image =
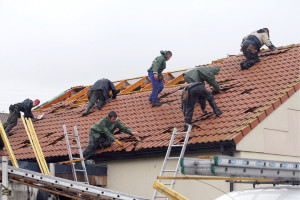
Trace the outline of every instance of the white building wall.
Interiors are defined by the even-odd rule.
[[[294,159],[299,161],[300,151],[300,90],[294,94],[294,95],[281,105],[269,116],[259,124],[237,144],[237,151],[246,152],[254,152],[268,154],[268,158],[271,155],[277,155],[280,157],[288,159],[289,156],[294,157]]]

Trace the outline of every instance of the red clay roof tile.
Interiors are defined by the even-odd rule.
[[[221,68],[220,74],[216,78],[223,92],[214,96],[218,107],[224,112],[218,119],[213,116],[203,116],[200,106],[196,106],[193,117],[194,121],[189,144],[197,144],[232,140],[237,144],[247,134],[300,88],[299,74],[294,71],[299,71],[300,59],[300,46],[291,46],[272,52],[267,50],[260,53],[261,61],[249,70],[240,71],[240,62],[245,59],[242,55],[230,56],[215,64]],[[73,133],[73,125],[77,126],[83,150],[87,146],[90,127],[97,122],[111,110],[115,110],[123,124],[133,129],[142,141],[131,141],[127,134],[117,134],[117,138],[124,143],[124,147],[119,147],[116,143],[106,149],[98,149],[97,154],[113,152],[137,151],[164,147],[168,146],[172,131],[174,126],[178,127],[179,132],[183,130],[184,119],[181,109],[181,93],[184,85],[166,86],[160,96],[160,100],[165,103],[162,107],[152,108],[148,100],[151,91],[142,89],[138,92],[121,95],[107,104],[99,111],[95,108],[91,109],[92,113],[85,117],[80,117],[86,106],[87,99],[81,89],[86,87],[81,86],[79,92],[72,95],[68,93],[68,99],[58,103],[45,106],[45,110],[41,108],[33,114],[45,113],[43,119],[34,122],[35,129],[46,158],[67,156],[67,150],[62,126],[64,122],[67,126],[68,132]],[[19,120],[17,126],[13,128],[9,139],[17,159],[33,159],[34,155],[21,120]],[[178,142],[183,139],[179,137],[174,141]],[[213,111],[207,104],[207,111]],[[126,82],[132,85],[133,80]],[[136,82],[142,78],[136,78]],[[207,83],[207,88],[211,88]],[[76,87],[71,90],[75,91]]]

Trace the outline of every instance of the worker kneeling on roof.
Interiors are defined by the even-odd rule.
[[[88,92],[89,103],[88,104],[86,108],[84,114],[83,112],[82,116],[85,116],[89,114],[89,111],[94,105],[96,103],[98,110],[101,110],[102,106],[107,103],[110,97],[109,91],[111,90],[112,92],[112,98],[115,99],[117,95],[117,92],[114,85],[110,80],[104,78],[95,82]]]
[[[240,64],[241,68],[241,70],[249,69],[250,68],[256,63],[260,61],[258,54],[260,52],[260,48],[264,45],[266,45],[269,49],[273,50],[277,49],[276,48],[271,42],[269,38],[269,32],[268,28],[264,28],[253,32],[249,35],[243,38],[243,40],[241,44],[241,50],[246,58],[246,60],[241,62]]]
[[[3,124],[4,129],[8,137],[9,135],[9,133],[12,128],[17,125],[18,119],[19,118],[21,117],[21,113],[19,112],[24,112],[25,119],[26,118],[34,118],[34,116],[31,111],[32,108],[38,105],[39,105],[40,101],[41,100],[37,99],[35,101],[29,100],[31,99],[27,99],[23,101],[23,102],[11,105],[10,104],[9,111],[10,112],[6,123]],[[2,152],[4,145],[2,138],[0,136],[0,154],[4,153]]]
[[[198,101],[203,102],[204,100],[204,103],[200,103],[202,111],[207,115],[207,111],[205,110],[206,104],[205,105],[205,100],[207,100],[212,108],[216,116],[220,116],[222,113],[217,106],[214,99],[213,95],[205,88],[204,83],[200,82],[196,82],[194,83],[190,83],[186,85],[183,91],[182,96],[182,109],[185,119],[185,123],[184,128],[186,131],[188,127],[187,124],[191,125],[194,109],[195,105]]]
[[[184,73],[184,80],[188,83],[203,83],[205,89],[205,82],[206,82],[211,86],[213,87],[213,93],[217,94],[221,92],[219,85],[216,81],[214,76],[219,74],[220,68],[217,66],[211,66],[213,67],[207,66],[200,66],[202,67],[197,67],[190,69]],[[206,106],[206,100],[210,102],[212,97],[209,95],[203,95],[198,98],[198,102],[200,103],[202,110],[204,114],[208,114],[205,108]],[[216,114],[218,117],[221,113],[216,110]],[[209,99],[204,99],[206,98],[204,97],[208,98]]]
[[[110,146],[111,146],[112,142],[116,141],[119,145],[119,143],[115,138],[113,134],[116,129],[118,129],[122,132],[132,135],[132,131],[124,125],[118,120],[117,115],[114,111],[111,111],[107,116],[103,118],[97,123],[92,126],[90,130],[89,137],[89,143],[87,147],[84,151],[83,153],[83,157],[87,159],[88,158],[93,155],[98,148],[106,148]]]

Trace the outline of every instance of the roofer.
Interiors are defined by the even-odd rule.
[[[221,69],[217,66],[211,66],[213,67],[207,66],[200,66],[202,67],[197,67],[190,69],[184,73],[184,78],[187,83],[201,82],[203,83],[206,81],[209,85],[213,87],[215,93],[219,93],[220,91],[219,85],[218,84],[215,79],[215,75],[218,75],[220,70]]]
[[[111,90],[112,92],[112,98],[116,100],[117,92],[114,85],[110,80],[104,78],[95,82],[88,92],[89,102],[82,116],[85,116],[89,114],[89,111],[94,105],[96,103],[98,110],[101,110],[102,106],[106,104],[108,101],[110,97],[109,91]]]
[[[197,83],[201,82],[204,83],[204,88],[205,86],[205,81],[210,85],[213,87],[213,91],[214,93],[218,93],[220,92],[220,88],[218,84],[215,79],[215,75],[218,75],[220,70],[220,68],[216,66],[211,66],[213,67],[207,66],[200,66],[202,67],[197,67],[190,69],[186,72],[184,74],[184,78],[187,83]],[[207,114],[207,112],[205,108],[206,106],[206,99],[202,97],[199,97],[198,100],[200,104],[204,114]],[[211,97],[209,96],[208,96],[206,97]]]
[[[9,133],[12,128],[17,125],[18,119],[19,118],[21,117],[21,113],[19,112],[24,112],[24,116],[27,118],[34,118],[34,116],[31,111],[32,108],[38,105],[39,105],[40,101],[41,100],[37,99],[35,101],[29,100],[31,99],[27,99],[23,101],[23,102],[11,105],[10,104],[9,111],[9,115],[6,123],[3,124],[4,129],[8,137],[9,137]],[[0,154],[3,149],[4,145],[4,144],[1,137],[0,138]]]
[[[93,155],[98,148],[106,148],[110,146],[111,146],[112,142],[115,141],[115,137],[113,134],[116,129],[118,129],[122,132],[132,135],[132,131],[124,125],[118,120],[117,115],[114,111],[111,111],[108,115],[100,120],[99,123],[94,124],[91,128],[89,134],[89,143],[83,153],[83,157],[87,159],[88,158]]]
[[[161,56],[156,57],[151,66],[148,70],[148,76],[150,79],[153,87],[152,92],[149,98],[149,100],[152,104],[152,107],[158,107],[162,105],[162,103],[158,101],[158,95],[160,94],[164,87],[164,78],[162,72],[166,67],[166,61],[168,61],[172,56],[172,52],[170,51],[160,51],[161,55]]]
[[[271,43],[270,39],[269,32],[268,28],[264,28],[253,32],[249,35],[243,38],[243,40],[241,44],[241,50],[246,58],[246,60],[241,62],[240,64],[241,66],[241,70],[249,69],[250,68],[256,63],[260,61],[258,54],[260,52],[260,48],[264,45],[266,45],[270,50],[274,50],[277,48]]]
[[[212,107],[213,111],[217,117],[221,115],[223,113],[219,109],[216,104],[213,96],[205,87],[204,83],[200,82],[193,82],[195,83],[190,83],[186,85],[182,93],[182,109],[185,119],[185,123],[184,127],[186,131],[187,129],[187,124],[191,125],[195,105],[197,101],[200,101],[201,108],[204,114],[205,113],[206,115],[207,111],[205,109],[206,105],[205,103],[205,99],[208,101],[210,106]],[[203,102],[204,99],[204,104]]]

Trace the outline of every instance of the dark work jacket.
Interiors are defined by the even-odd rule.
[[[93,86],[89,89],[91,90],[89,91],[102,90],[104,98],[105,98],[105,103],[110,97],[109,92],[111,89],[112,93],[112,98],[116,98],[117,94],[117,92],[114,85],[110,80],[104,78],[102,79],[101,79],[95,82]]]
[[[97,139],[102,135],[106,136],[110,141],[112,141],[116,138],[115,137],[112,133],[116,130],[114,129],[119,129],[120,131],[128,134],[131,135],[131,129],[128,128],[124,125],[118,120],[113,124],[111,124],[109,119],[108,116],[106,116],[99,121],[99,123],[94,124],[91,128],[91,132],[96,139]]]
[[[254,35],[250,35],[246,40],[246,41],[249,40],[249,42],[255,46],[258,52],[260,52],[260,48],[262,47],[260,40],[255,36]]]
[[[12,105],[9,108],[12,112],[13,110],[17,112],[19,117],[21,117],[21,113],[19,112],[23,112],[25,117],[28,118],[34,118],[33,114],[32,114],[31,110],[33,106],[33,101],[29,99],[24,100],[23,102]]]

